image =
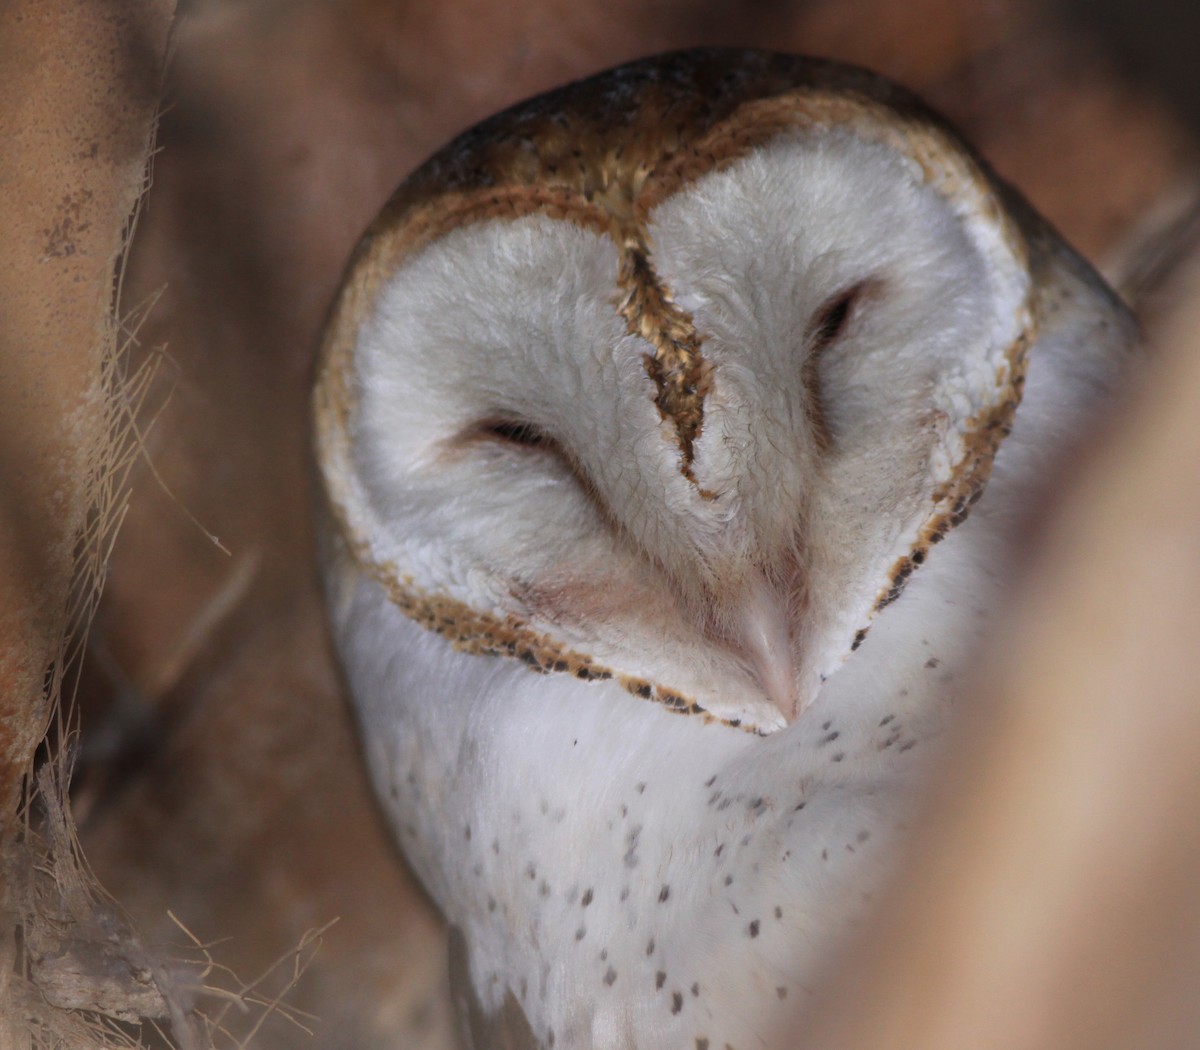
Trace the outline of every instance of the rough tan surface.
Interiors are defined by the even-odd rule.
[[[53,761],[40,782],[38,831],[29,833],[19,806],[33,793],[32,763],[74,665],[66,632],[83,627],[103,559],[101,545],[114,523],[110,481],[115,468],[112,394],[119,384],[114,368],[121,336],[113,317],[114,283],[135,203],[142,191],[174,2],[122,4],[13,0],[0,8],[0,231],[0,389],[4,393],[0,419],[0,1046],[43,1045],[61,1036],[74,1046],[94,1045],[79,1012],[122,998],[107,993],[123,984],[127,992],[115,1012],[135,1002],[163,1004],[152,982],[137,984],[109,951],[127,932],[119,923],[100,930],[93,886],[73,860],[70,827],[57,793]]]
[[[59,648],[65,626],[76,536],[83,523],[90,481],[106,443],[101,366],[114,347],[115,332],[110,317],[115,262],[123,244],[124,228],[141,188],[152,119],[157,110],[159,73],[173,2],[119,5],[13,0],[0,9],[0,66],[5,72],[0,102],[0,229],[5,230],[0,260],[0,387],[5,393],[0,418],[0,726],[0,814],[12,816],[21,777],[45,728],[44,677]]]

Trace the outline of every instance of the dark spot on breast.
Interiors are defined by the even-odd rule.
[[[699,997],[700,987],[698,982],[694,982],[691,987],[690,990],[693,997]]]
[[[748,927],[748,934],[750,938],[755,938],[758,936],[760,928],[760,923],[758,919],[751,921]]]
[[[670,893],[669,885],[664,884],[661,888],[658,898],[658,903],[663,903],[668,900]]]
[[[672,1002],[671,1011],[672,1015],[676,1015],[681,1012],[683,1004],[683,995],[679,992],[674,992],[672,995]]]
[[[602,982],[607,986],[611,987],[617,981],[617,972],[610,966],[606,971]]]
[[[665,982],[667,974],[662,970],[656,972],[655,983],[656,991],[661,990]]]
[[[581,902],[581,906],[585,908],[591,904],[594,898],[593,889],[589,887],[584,893]]]

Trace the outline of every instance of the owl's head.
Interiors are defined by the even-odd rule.
[[[408,615],[465,650],[522,660],[545,672],[619,680],[632,692],[686,714],[766,732],[794,720],[864,640],[866,632],[982,492],[1022,394],[1027,351],[1046,312],[1024,224],[1015,221],[993,176],[943,123],[898,89],[848,67],[757,53],[704,50],[637,63],[518,106],[464,134],[404,183],[360,246],[329,324],[316,396],[318,454],[335,536],[329,561],[334,602],[365,574]]]

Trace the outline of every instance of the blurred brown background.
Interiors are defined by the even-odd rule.
[[[321,614],[311,534],[306,401],[317,331],[356,237],[404,175],[455,133],[515,100],[641,54],[702,44],[746,45],[830,56],[867,65],[915,89],[956,122],[987,158],[1143,309],[1151,331],[1185,296],[1182,276],[1195,240],[1197,95],[1188,65],[1200,36],[1196,14],[1166,4],[1049,6],[1028,0],[683,0],[382,2],[378,0],[190,0],[176,13],[152,174],[117,307],[131,338],[128,369],[153,368],[139,407],[130,504],[114,550],[77,692],[83,732],[72,792],[81,842],[95,872],[149,941],[171,956],[186,939],[167,909],[245,981],[268,969],[267,994],[292,982],[290,953],[309,931],[336,920],[287,998],[314,1035],[310,1039],[281,1013],[266,1018],[252,1046],[440,1050],[451,1045],[442,930],[383,831],[366,787]],[[264,1015],[232,1011],[224,1022],[241,1039]]]

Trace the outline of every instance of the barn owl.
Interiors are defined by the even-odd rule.
[[[405,181],[360,244],[327,326],[314,400],[324,568],[331,619],[375,785],[402,849],[450,924],[452,984],[473,1049],[742,1050],[769,1045],[786,1018],[799,1018],[823,963],[869,910],[1010,561],[1015,531],[1045,472],[1116,383],[1135,339],[1131,319],[1095,274],[940,120],[902,90],[864,71],[820,60],[708,49],[638,61],[516,106],[463,134]]]

